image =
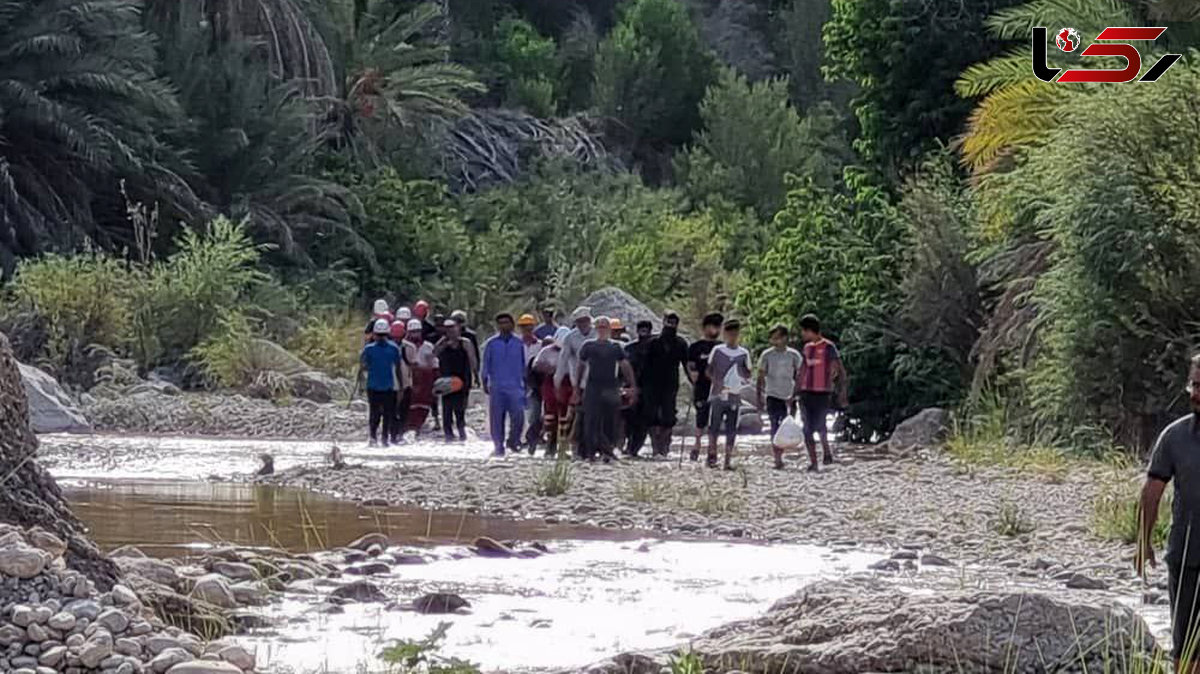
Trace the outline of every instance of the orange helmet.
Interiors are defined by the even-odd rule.
[[[614,331],[623,329],[623,324],[619,318],[612,318],[610,321],[610,328]]]
[[[531,327],[536,325],[536,319],[530,314],[522,314],[519,318],[517,322],[517,326],[525,327],[526,326]]]

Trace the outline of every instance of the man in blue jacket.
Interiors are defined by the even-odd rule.
[[[481,377],[484,390],[489,397],[490,428],[495,450],[494,455],[500,457],[505,456],[505,415],[509,418],[510,433],[506,447],[517,450],[524,424],[525,388],[525,347],[521,339],[514,334],[514,320],[511,314],[501,313],[496,318],[497,334],[485,342],[483,350]]]

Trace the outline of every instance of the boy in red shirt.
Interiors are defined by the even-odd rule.
[[[819,434],[823,452],[823,460],[826,465],[833,463],[834,459],[828,440],[827,415],[833,404],[833,394],[838,392],[840,406],[845,406],[848,386],[848,377],[836,346],[823,337],[819,320],[814,314],[803,316],[800,322],[802,340],[805,342],[802,352],[803,363],[799,373],[798,385],[802,414],[805,443],[810,461],[809,472],[816,472],[818,468],[814,434]]]

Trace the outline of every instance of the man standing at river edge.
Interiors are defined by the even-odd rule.
[[[707,372],[709,355],[719,343],[718,339],[724,319],[720,313],[710,313],[702,319],[702,336],[688,348],[688,376],[693,388],[693,402],[696,412],[695,435],[695,445],[690,457],[692,461],[698,460],[703,436],[707,431],[709,424],[710,408],[709,399],[711,384]]]
[[[740,321],[730,320],[724,324],[724,343],[714,348],[710,354],[707,375],[712,384],[710,395],[711,415],[709,433],[709,450],[707,460],[708,467],[716,469],[718,460],[717,447],[718,436],[723,434],[725,438],[724,470],[732,470],[732,455],[735,447],[741,400],[741,391],[750,383],[750,354],[740,343]]]
[[[1200,472],[1200,354],[1192,358],[1186,390],[1189,395],[1192,412],[1169,425],[1159,436],[1153,448],[1141,499],[1140,535],[1134,569],[1143,576],[1147,562],[1152,567],[1157,565],[1152,541],[1162,495],[1168,482],[1174,481],[1174,496],[1171,527],[1166,557],[1172,618],[1174,653],[1177,672],[1192,674],[1200,673],[1200,647],[1200,526]]]
[[[674,312],[666,312],[661,333],[651,341],[647,352],[641,377],[644,382],[643,394],[645,401],[642,410],[645,414],[643,421],[649,429],[654,456],[668,456],[670,448],[672,432],[677,422],[677,402],[680,369],[686,370],[688,359],[688,345],[678,334],[679,316]]]
[[[481,377],[484,390],[489,397],[490,429],[494,445],[494,456],[504,457],[506,447],[516,450],[520,441],[524,420],[525,398],[525,348],[522,340],[513,334],[514,320],[511,314],[501,313],[496,318],[497,333],[484,344]],[[505,416],[509,418],[510,434],[505,443]]]
[[[369,407],[369,435],[371,447],[380,442],[379,431],[382,425],[382,446],[387,447],[392,439],[399,393],[398,387],[403,378],[404,357],[400,349],[390,338],[390,324],[386,318],[378,318],[373,326],[373,341],[362,349],[358,377],[360,382],[365,372]]]
[[[582,400],[585,423],[580,442],[583,458],[593,460],[599,455],[607,463],[616,458],[613,451],[617,444],[616,429],[617,417],[621,402],[618,372],[623,376],[630,391],[632,402],[636,403],[638,393],[635,375],[621,344],[611,339],[611,324],[608,318],[602,316],[596,320],[596,338],[585,343],[579,351],[579,361],[576,366],[577,380],[583,383],[583,393],[575,391],[576,402]]]

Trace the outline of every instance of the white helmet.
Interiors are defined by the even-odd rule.
[[[381,315],[387,313],[389,309],[387,301],[384,299],[378,299],[374,302],[373,311],[374,315]]]
[[[403,320],[407,321],[408,319],[412,318],[412,314],[410,308],[405,306],[397,309],[396,314],[396,318],[399,320]]]
[[[408,321],[407,328],[408,332],[421,332],[423,329],[423,324],[421,320],[415,318]]]
[[[376,334],[390,334],[390,324],[386,319],[380,318],[374,322],[373,331]]]

